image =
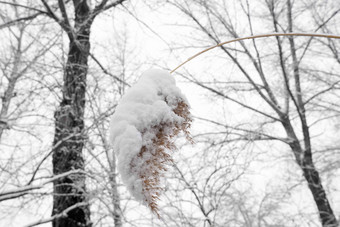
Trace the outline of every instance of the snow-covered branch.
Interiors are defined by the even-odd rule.
[[[86,202],[81,202],[83,203],[78,203],[71,206],[66,209],[62,212],[60,213],[47,218],[38,220],[38,221],[30,223],[30,224],[23,226],[26,227],[31,227],[39,225],[50,222],[54,220],[59,218],[66,217],[68,216],[68,212],[69,212],[74,209],[78,208],[79,207],[86,206],[89,204]]]
[[[51,183],[58,179],[63,178],[70,175],[75,174],[84,174],[84,171],[82,170],[72,170],[61,174],[57,175],[50,178],[39,184],[25,186],[14,189],[9,190],[1,192],[0,195],[0,202],[3,201],[19,197],[20,196],[27,194],[30,191],[43,188],[46,184]]]

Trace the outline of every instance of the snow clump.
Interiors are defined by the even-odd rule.
[[[157,69],[152,69],[143,73],[139,81],[124,94],[112,117],[110,125],[110,141],[113,147],[114,152],[118,160],[118,170],[121,175],[123,182],[135,199],[150,207],[152,211],[158,215],[157,201],[161,193],[160,181],[161,177],[166,169],[165,165],[173,162],[170,152],[176,149],[172,138],[177,135],[182,131],[188,140],[192,141],[188,130],[192,121],[187,100],[176,85],[175,79],[168,72]]]

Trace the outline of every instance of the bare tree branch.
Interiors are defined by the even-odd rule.
[[[0,1],[1,4],[5,4],[10,5],[16,7],[20,7],[34,11],[35,11],[39,12],[43,14],[47,14],[48,13],[44,11],[36,8],[20,4],[12,2]]]
[[[5,23],[0,25],[0,29],[1,29],[12,26],[18,23],[19,22],[26,21],[34,19],[40,15],[45,14],[47,13],[45,12],[43,13],[36,13],[32,15],[28,16],[15,19],[16,20],[9,21]]]
[[[73,205],[69,207],[60,213],[52,216],[48,218],[44,219],[42,219],[38,221],[25,225],[24,227],[31,227],[39,225],[46,223],[51,222],[54,220],[65,217],[68,217],[68,212],[69,212],[75,209],[80,207],[87,206],[90,204],[86,202],[82,202]]]
[[[112,77],[118,81],[129,87],[132,86],[130,85],[126,82],[118,77],[107,71],[97,58],[91,53],[90,54],[91,58],[93,59],[102,70],[104,73]]]
[[[92,15],[92,19],[94,19],[100,12],[105,11],[109,9],[117,6],[121,4],[127,0],[117,0],[114,2],[110,4],[106,5],[108,2],[108,0],[102,0],[102,2],[94,8]]]
[[[73,41],[75,40],[75,36],[73,27],[71,25],[66,11],[65,4],[64,0],[58,0],[59,7],[63,18],[63,20],[60,25],[63,26],[67,33],[68,33],[69,37],[71,37],[71,41]]]
[[[62,11],[63,19],[62,21],[57,15],[56,15],[48,4],[45,0],[41,0],[41,1],[45,7],[47,11],[49,16],[57,22],[63,29],[67,34],[71,41],[74,40],[74,35],[72,27],[70,25],[66,15],[66,18],[64,17],[65,15],[63,14],[65,13],[66,14],[66,11],[65,12],[63,13]],[[65,9],[65,8],[63,0],[59,0],[59,7],[61,8],[64,6],[64,11]],[[60,3],[62,6],[60,7]]]
[[[84,171],[79,169],[77,170],[73,170],[57,175],[56,175],[45,181],[39,184],[35,185],[31,185],[18,188],[1,192],[0,193],[0,202],[3,201],[10,199],[12,199],[18,197],[18,195],[22,195],[27,194],[28,191],[33,191],[31,190],[39,189],[43,188],[46,184],[51,183],[58,179],[60,179],[73,174],[84,174]]]

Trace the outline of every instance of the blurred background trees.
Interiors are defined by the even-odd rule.
[[[84,208],[89,215],[82,224],[96,226],[336,226],[340,211],[339,180],[340,168],[339,138],[339,87],[340,79],[339,40],[301,37],[277,37],[246,41],[224,46],[199,57],[177,71],[174,75],[191,103],[195,120],[192,131],[195,146],[185,144],[180,138],[177,142],[181,148],[173,154],[176,164],[168,169],[160,210],[161,220],[153,216],[147,209],[130,198],[120,181],[107,139],[108,122],[120,98],[146,68],[159,67],[170,70],[198,51],[226,40],[254,34],[278,32],[317,32],[339,34],[339,7],[337,1],[245,0],[238,1],[212,0],[127,1],[116,6],[117,1],[28,1],[0,1],[0,34],[1,38],[0,63],[0,91],[1,99],[0,122],[0,195],[1,225],[14,226],[33,226],[41,223],[45,226],[58,225],[58,220],[68,219],[63,211],[70,215],[73,209],[75,217]],[[73,139],[73,128],[60,139],[55,132],[55,111],[60,110],[60,106],[72,105],[81,112],[72,127],[80,127],[79,139]],[[59,172],[53,172],[52,158],[64,142],[74,149],[73,142],[79,146],[75,153],[80,154],[78,162]],[[53,198],[61,197],[56,190],[58,182],[66,185],[70,198],[82,198],[70,204],[65,203],[52,214]],[[78,45],[84,41],[80,31],[84,31],[88,49],[81,64],[70,63],[72,47],[80,50],[79,55],[85,54]],[[98,15],[90,27],[82,27],[97,7],[113,7],[97,11]],[[66,85],[65,81],[73,77],[67,74],[70,67],[79,73],[73,73],[80,81]],[[86,84],[82,97],[67,95],[79,92],[76,85]],[[84,15],[80,15],[81,10],[90,10]],[[81,184],[74,184],[74,179],[80,179]],[[61,158],[63,164],[72,160]],[[78,97],[80,102],[69,101]]]

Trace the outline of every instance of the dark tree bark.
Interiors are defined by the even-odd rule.
[[[338,223],[333,211],[330,205],[325,191],[322,185],[320,176],[314,165],[313,159],[312,158],[311,147],[303,149],[296,135],[288,117],[283,117],[282,120],[283,127],[284,127],[289,138],[293,139],[289,144],[294,154],[297,163],[301,169],[306,180],[315,202],[318,210],[320,219],[323,227],[337,227]],[[309,135],[307,138],[305,136],[304,140],[309,139]],[[304,129],[304,130],[308,130],[308,127]]]
[[[90,46],[90,33],[91,21],[87,22],[86,26],[82,25],[90,17],[90,10],[85,0],[75,5],[75,26],[80,28],[76,34],[69,34],[70,40],[67,63],[64,71],[63,98],[58,109],[55,113],[55,135],[53,145],[53,174],[57,175],[75,169],[79,169],[84,170],[84,160],[82,151],[84,144],[84,119],[86,79]],[[86,194],[85,179],[85,175],[71,175],[54,182],[53,215],[62,213],[65,209],[88,200]],[[77,207],[68,212],[66,217],[58,218],[53,221],[53,227],[60,227],[83,226],[91,227],[89,204],[83,206]],[[56,146],[59,142],[60,146]]]
[[[303,141],[304,149],[301,149],[302,146],[296,147],[291,147],[294,153],[298,153],[300,157],[296,160],[300,167],[307,182],[312,195],[318,209],[320,219],[323,227],[334,227],[338,226],[338,222],[330,205],[325,191],[322,185],[320,176],[314,165],[312,154],[312,148],[310,135],[309,128],[307,121],[305,105],[302,96],[303,93],[301,88],[299,64],[296,52],[295,42],[293,37],[289,37],[290,51],[292,56],[293,68],[294,84],[296,92],[296,98],[292,97],[299,115],[300,120],[301,124],[301,128],[303,133]],[[290,0],[287,0],[287,12],[288,26],[289,32],[293,32],[292,5]],[[288,82],[287,84],[288,88],[289,86]]]
[[[84,170],[84,166],[83,149],[85,140],[84,125],[85,94],[86,92],[86,80],[88,65],[88,58],[90,55],[90,31],[93,20],[99,13],[110,8],[118,5],[126,0],[118,0],[112,3],[108,4],[108,0],[104,0],[92,10],[86,0],[73,0],[74,10],[74,25],[70,25],[64,0],[58,0],[58,5],[63,19],[59,19],[45,0],[41,0],[45,7],[49,16],[55,20],[66,32],[70,40],[69,49],[66,66],[64,70],[62,100],[58,109],[55,113],[55,134],[53,144],[53,173],[56,175],[76,169]],[[78,175],[70,175],[64,178],[56,180],[54,183],[53,207],[52,216],[55,217],[53,221],[53,227],[91,227],[90,212],[86,190],[85,181],[85,177],[82,173]]]
[[[336,218],[327,198],[326,193],[321,183],[321,180],[318,172],[315,167],[311,158],[304,158],[303,163],[301,167],[303,171],[305,179],[307,180],[309,189],[311,190],[314,199],[316,204],[319,211],[319,215],[322,223],[322,226],[327,227],[337,227],[338,225]]]

